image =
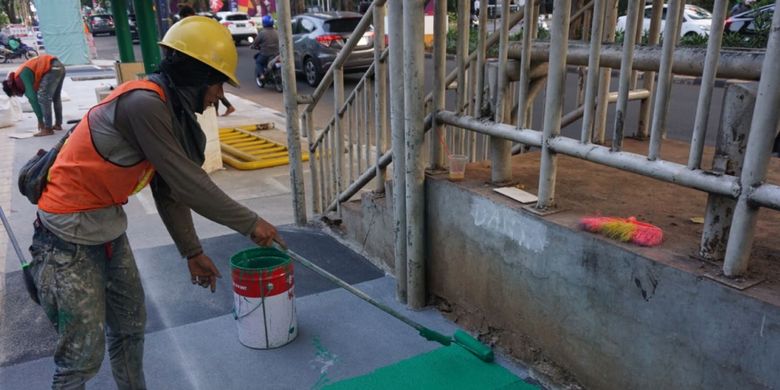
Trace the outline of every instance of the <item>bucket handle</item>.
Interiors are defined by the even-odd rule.
[[[263,305],[265,300],[265,294],[273,290],[273,284],[269,282],[266,285],[267,291],[263,291],[264,289],[261,285],[261,299],[259,303],[253,308],[244,314],[240,314],[240,305],[241,299],[235,300],[234,299],[233,312],[234,321],[245,317],[251,314]]]

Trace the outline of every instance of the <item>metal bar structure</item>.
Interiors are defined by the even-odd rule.
[[[404,109],[404,85],[403,72],[399,71],[404,68],[404,47],[392,42],[403,42],[404,31],[403,24],[403,11],[404,5],[401,0],[390,1],[388,21],[390,34],[389,60],[390,66],[389,78],[391,102],[390,106],[393,166],[393,207],[395,240],[394,251],[394,268],[396,276],[396,298],[402,303],[407,303],[407,242],[406,219],[405,186],[406,159],[405,152]]]
[[[537,208],[543,210],[554,207],[554,197],[557,168],[557,159],[554,152],[550,147],[550,142],[560,135],[561,116],[563,107],[564,88],[566,73],[566,54],[569,31],[569,20],[571,9],[571,0],[561,0],[556,3],[553,12],[551,35],[551,48],[555,49],[550,51],[549,70],[546,97],[540,172]]]
[[[688,164],[689,169],[695,169],[700,167],[704,145],[706,132],[710,110],[712,95],[715,84],[715,77],[721,46],[721,39],[710,39],[708,42],[707,51],[701,84],[695,119]],[[711,36],[718,37],[722,36],[728,4],[728,0],[716,0],[713,6],[713,17],[710,32]]]
[[[531,69],[531,62],[530,55],[533,38],[531,31],[533,23],[529,23],[530,20],[535,19],[535,4],[538,2],[527,0],[524,5],[524,14],[529,16],[524,18],[524,22],[520,63],[520,76],[518,90],[517,126],[519,129],[530,127],[527,115],[529,103],[530,73]]]
[[[445,108],[445,101],[446,87],[445,83],[446,69],[446,32],[448,20],[446,9],[446,2],[440,0],[436,5],[434,17],[433,80],[433,96],[434,112],[437,112]],[[434,123],[431,135],[429,169],[436,170],[444,168],[445,164],[445,148],[444,139],[445,127],[441,125],[434,118]]]
[[[424,169],[422,157],[424,132],[424,61],[423,39],[424,31],[424,0],[404,0],[403,21],[404,32],[403,45],[405,50],[404,65],[404,94],[406,165],[407,262],[408,286],[407,305],[413,309],[424,308],[426,301],[425,276],[424,203]]]
[[[145,72],[150,74],[158,70],[161,58],[160,49],[157,43],[159,39],[153,2],[141,0],[133,0],[136,14],[136,20]]]
[[[638,16],[640,7],[645,1],[629,0],[628,5],[626,32],[623,45],[623,52],[620,69],[619,86],[617,105],[615,113],[615,120],[613,129],[612,146],[612,151],[621,151],[624,136],[625,120],[628,103],[628,97],[631,78],[633,71],[633,55],[636,38],[634,32],[639,24]]]
[[[670,99],[672,83],[672,72],[673,54],[679,32],[679,27],[682,8],[684,5],[684,0],[671,0],[668,4],[663,36],[668,38],[663,41],[661,62],[658,74],[659,83],[656,91],[652,125],[651,129],[648,159],[651,161],[657,160],[660,156],[660,151],[662,139],[666,132],[667,120],[667,115]],[[670,40],[669,37],[675,37]]]
[[[723,27],[714,26],[707,49],[675,47],[683,0],[670,1],[664,36],[674,37],[657,46],[663,2],[655,0],[647,47],[637,43],[643,17],[641,0],[629,0],[628,31],[621,45],[613,44],[616,8],[615,0],[594,1],[577,10],[571,9],[572,0],[556,1],[550,42],[534,41],[536,17],[534,3],[530,1],[517,13],[506,12],[492,35],[487,34],[487,2],[480,2],[480,26],[477,49],[470,54],[463,46],[469,33],[468,26],[460,29],[454,70],[446,72],[446,9],[441,1],[434,16],[433,91],[424,98],[422,0],[391,1],[388,5],[388,28],[390,45],[349,94],[334,105],[334,118],[322,132],[312,127],[312,112],[325,90],[343,83],[339,70],[364,29],[373,21],[376,40],[383,32],[383,1],[379,0],[372,5],[346,46],[310,98],[299,99],[299,104],[309,104],[302,117],[311,152],[315,210],[322,214],[336,210],[373,179],[378,193],[384,188],[383,170],[393,162],[393,203],[395,227],[395,270],[398,299],[415,309],[425,305],[424,218],[423,170],[426,159],[432,169],[443,168],[446,152],[466,151],[473,161],[486,158],[489,144],[514,142],[541,149],[537,209],[554,208],[558,155],[569,156],[700,191],[737,204],[725,254],[724,274],[732,276],[745,273],[758,207],[780,209],[780,185],[765,183],[768,152],[778,117],[769,107],[780,106],[780,83],[777,32],[773,32],[767,52],[740,52],[718,49]],[[699,143],[703,138],[716,77],[761,82],[758,95],[770,102],[755,105],[743,173],[701,170],[702,155]],[[701,76],[703,86],[700,92],[692,146],[687,165],[663,160],[660,155],[660,144],[668,116],[669,93],[673,75]],[[642,140],[652,128],[648,155],[622,151],[622,140],[628,127],[623,119],[630,100],[641,100],[637,137]],[[582,104],[563,115],[566,66],[585,66],[589,69]],[[498,91],[492,116],[484,119],[487,105],[485,67],[487,48],[498,43],[494,91]],[[536,94],[546,85],[545,108],[542,131],[532,129],[531,110]],[[603,136],[608,103],[617,101],[611,147],[596,144]],[[523,34],[522,42],[508,43],[508,29],[527,15],[529,34]],[[570,14],[584,21],[583,32],[590,41],[569,42]],[[576,139],[561,136],[561,128],[583,117],[583,126]],[[609,69],[620,69],[619,91],[609,92]],[[635,71],[644,72],[642,89],[634,89]],[[511,165],[500,162],[501,176],[511,178]],[[391,151],[383,146],[387,132],[392,139]],[[390,67],[383,77],[384,54]],[[726,11],[715,9],[716,22]],[[435,129],[425,142],[425,132],[429,127]],[[493,150],[490,157],[510,155]],[[460,10],[469,8],[465,1],[459,1]],[[658,71],[658,89],[652,80]],[[724,7],[724,0],[717,0],[716,7]],[[502,0],[501,6],[508,10],[508,1]],[[656,103],[650,118],[653,96]]]
[[[593,142],[603,144],[605,141],[606,121],[608,105],[606,101],[610,88],[612,67],[601,68],[601,73],[599,77],[599,84],[593,135]],[[603,0],[608,3],[605,12],[605,17],[603,21],[598,21],[594,20],[594,23],[605,23],[603,30],[603,41],[611,43],[615,41],[618,0]],[[604,65],[602,60],[602,67]]]
[[[660,29],[664,4],[663,0],[653,0],[652,4],[651,19],[648,34],[648,46],[655,46],[659,43],[660,37]],[[643,140],[648,137],[649,132],[650,115],[653,102],[652,97],[641,102],[636,137]],[[649,91],[653,91],[655,87],[655,71],[646,71],[643,76],[643,88]]]
[[[288,1],[281,1],[278,8],[280,44],[280,51],[283,65],[282,78],[285,107],[287,118],[298,118],[297,89],[294,64],[290,6]],[[298,120],[287,121],[286,122],[287,143],[289,152],[290,182],[293,193],[293,202],[294,220],[297,225],[302,226],[307,223],[305,195],[305,190],[303,182],[303,171],[300,132],[300,124]]]
[[[498,72],[496,92],[495,122],[502,123],[507,119],[505,117],[508,81],[506,72],[508,47],[509,23],[509,0],[501,0],[502,13],[501,18],[501,26],[499,42],[498,65]],[[511,151],[512,145],[510,141],[498,138],[490,138],[490,145],[491,169],[491,179],[492,183],[497,184],[507,183],[511,181],[512,177],[511,160]]]
[[[723,271],[726,276],[735,276],[743,274],[747,271],[751,249],[754,238],[759,207],[750,202],[751,193],[764,182],[767,173],[772,143],[775,137],[780,115],[780,71],[780,13],[775,12],[772,19],[765,59],[762,68],[755,106],[740,180],[742,191],[737,201],[725,255]]]
[[[387,61],[381,57],[385,50],[385,39],[386,35],[385,26],[386,6],[383,4],[374,7],[373,14],[374,24],[374,81],[375,83],[373,100],[375,103],[375,132],[376,154],[376,193],[385,193],[385,169],[379,168],[379,162],[383,154],[385,147],[384,137],[387,129],[388,118],[387,117]],[[350,175],[350,181],[353,179]]]
[[[605,8],[605,1],[596,1],[594,6],[593,15],[593,22],[591,28],[591,32],[590,51],[588,63],[588,70],[585,94],[583,104],[585,108],[580,139],[582,143],[589,143],[591,139],[594,122],[596,96],[598,92],[597,88],[599,81],[599,68],[601,44],[603,33],[603,23],[600,23],[604,16]],[[527,52],[525,48],[522,51]]]

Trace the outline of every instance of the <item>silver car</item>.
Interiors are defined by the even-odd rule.
[[[362,17],[360,13],[336,11],[338,12],[309,13],[297,15],[292,19],[295,65],[296,71],[304,73],[307,84],[315,87],[319,82],[357,26]],[[373,32],[370,28],[360,39],[352,53],[347,59],[344,65],[344,72],[361,72],[367,70],[373,61],[374,51]]]

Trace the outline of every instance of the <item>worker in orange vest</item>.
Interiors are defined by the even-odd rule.
[[[62,112],[61,91],[65,76],[65,68],[58,58],[47,54],[43,54],[27,61],[17,68],[15,72],[11,72],[3,82],[3,89],[7,96],[26,96],[38,120],[38,131],[34,136],[45,136],[54,134],[53,130],[62,130]],[[52,118],[52,105],[54,113],[54,124]]]
[[[173,25],[160,42],[165,54],[158,73],[149,75],[148,79],[131,81],[120,85],[106,98],[87,112],[60,151],[48,174],[48,181],[39,200],[31,251],[33,259],[29,267],[36,285],[41,305],[60,336],[53,356],[56,367],[52,388],[82,388],[99,370],[107,343],[114,378],[119,389],[143,389],[145,385],[142,362],[146,314],[141,279],[125,232],[128,222],[123,207],[130,196],[150,184],[158,212],[188,268],[191,283],[214,290],[220,273],[210,257],[205,254],[194,228],[191,210],[250,238],[259,245],[284,244],[275,227],[251,210],[232,199],[216,186],[202,168],[206,138],[195,117],[222,97],[224,81],[238,87],[235,71],[238,57],[230,32],[210,17],[192,16]]]

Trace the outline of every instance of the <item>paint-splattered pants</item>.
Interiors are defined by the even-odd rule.
[[[113,375],[119,389],[145,389],[142,361],[145,321],[144,295],[139,275],[126,234],[105,245],[79,245],[64,241],[46,229],[40,222],[36,221],[31,251],[33,260],[30,266],[42,306],[58,333],[59,337],[54,356],[54,360],[57,367],[53,380],[53,389],[83,389],[85,382],[97,374],[102,363],[107,338]]]

